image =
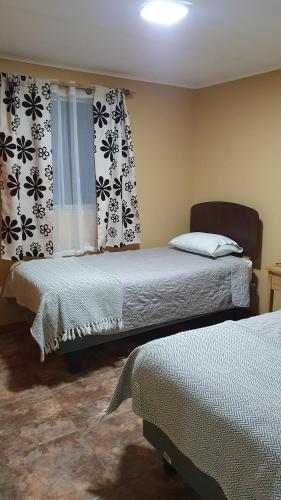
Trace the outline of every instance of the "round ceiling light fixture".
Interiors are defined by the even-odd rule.
[[[145,4],[141,11],[141,15],[143,19],[153,22],[166,25],[170,25],[180,20],[185,17],[188,13],[188,9],[187,5],[190,5],[190,3],[179,0],[151,0]]]

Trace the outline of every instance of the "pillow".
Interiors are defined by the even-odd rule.
[[[225,236],[216,234],[199,232],[193,232],[191,233],[183,234],[171,240],[168,244],[171,247],[180,249],[185,251],[207,256],[215,258],[227,255],[233,253],[243,253],[243,248],[239,246],[236,242]]]

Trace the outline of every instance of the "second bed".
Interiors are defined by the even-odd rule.
[[[249,285],[251,274],[251,261],[231,255],[214,259],[167,247],[156,248],[88,256],[76,258],[52,259],[22,263],[11,270],[5,289],[5,297],[12,297],[35,317],[31,331],[41,348],[42,356],[51,350],[57,350],[61,353],[70,353],[86,347],[110,341],[118,335],[119,338],[162,325],[230,309],[244,308],[249,306]],[[190,225],[193,232],[217,233],[232,237],[244,248],[244,253],[253,259],[257,256],[259,219],[257,212],[249,207],[225,202],[207,202],[192,207]],[[102,319],[109,317],[111,304],[115,301],[115,312],[111,316],[114,320],[109,322]],[[97,308],[98,297],[103,298],[101,317]]]

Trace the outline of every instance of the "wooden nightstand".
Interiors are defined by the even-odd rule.
[[[272,312],[273,309],[274,291],[280,291],[281,293],[281,264],[275,264],[275,265],[267,267],[265,268],[268,272],[268,287],[267,304],[268,312]]]

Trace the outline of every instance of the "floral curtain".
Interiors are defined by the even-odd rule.
[[[53,254],[53,219],[52,215],[53,205],[53,179],[51,140],[51,118],[50,81],[2,73],[0,80],[0,175],[2,228],[0,245],[1,257],[5,259],[20,260],[24,257],[46,257]]]
[[[103,87],[96,87],[94,95],[94,114],[95,144],[94,148],[95,160],[98,227],[98,246],[100,250],[110,247],[120,247],[131,244],[140,243],[140,227],[135,172],[135,162],[130,122],[126,102],[126,89],[107,89]]]

